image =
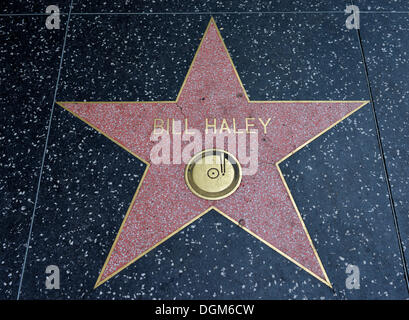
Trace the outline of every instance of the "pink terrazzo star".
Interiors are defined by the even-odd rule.
[[[205,118],[216,119],[218,124],[224,119],[237,119],[237,126],[243,128],[245,118],[266,119],[271,118],[267,132],[259,135],[259,162],[257,174],[243,176],[241,184],[235,193],[222,200],[212,201],[199,198],[190,191],[184,181],[185,164],[153,165],[148,166],[143,180],[140,184],[97,281],[96,286],[100,285],[203,214],[213,208],[231,220],[318,279],[330,286],[330,282],[279,169],[278,162],[303,146],[318,135],[367,103],[363,101],[343,102],[304,101],[298,102],[249,101],[214,21],[212,18],[176,101],[160,102],[59,102],[60,105],[148,164],[153,143],[150,139],[154,119],[189,119],[189,126],[204,131]]]

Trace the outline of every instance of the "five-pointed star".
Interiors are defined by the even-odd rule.
[[[330,287],[330,282],[280,170],[278,163],[367,103],[366,101],[296,101],[250,101],[237,73],[214,21],[211,19],[181,89],[175,101],[159,102],[59,102],[60,105],[146,163],[147,167],[95,286],[100,285],[155,247],[210,210],[214,209],[244,229]],[[244,118],[265,119],[271,118],[267,132],[258,135],[259,143],[259,166],[256,174],[244,176],[237,191],[225,199],[214,201],[201,199],[194,195],[185,184],[184,177],[185,164],[157,165],[149,164],[150,153],[153,143],[150,139],[154,118],[167,119],[189,119],[189,126],[204,130],[204,119],[217,119],[218,124],[224,119],[237,119],[238,125]]]

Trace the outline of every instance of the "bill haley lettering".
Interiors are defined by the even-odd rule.
[[[203,125],[205,129],[205,133],[232,133],[236,134],[243,133],[256,133],[255,127],[265,134],[267,134],[267,128],[271,121],[271,118],[264,119],[262,118],[251,118],[238,119],[234,118],[228,119],[224,118],[220,119],[214,118],[211,119],[205,118]],[[153,134],[161,134],[165,131],[170,134],[183,134],[181,133],[191,134],[195,133],[189,128],[189,119],[187,118],[182,120],[174,119],[167,119],[155,118],[153,122]],[[181,122],[183,122],[183,130],[182,127]]]

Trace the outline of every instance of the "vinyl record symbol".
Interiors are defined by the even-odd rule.
[[[185,171],[185,180],[188,187],[195,195],[201,198],[209,200],[219,200],[225,198],[234,193],[240,184],[242,176],[241,166],[235,157],[226,151],[217,149],[207,149],[193,156],[187,165]]]

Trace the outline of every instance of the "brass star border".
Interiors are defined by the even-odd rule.
[[[95,101],[83,102],[63,101],[55,102],[60,106],[78,118],[125,150],[144,163],[146,167],[134,195],[119,229],[117,235],[108,255],[95,284],[94,289],[110,279],[158,246],[179,232],[210,211],[214,210],[259,240],[263,243],[277,252],[311,275],[331,288],[333,288],[313,243],[294,199],[283,175],[279,165],[285,160],[317,138],[357,111],[371,101],[349,100],[336,101],[316,100],[296,100],[274,101],[250,100],[245,89],[223,39],[213,17],[211,17],[203,36],[179,91],[175,101]],[[248,103],[315,103],[321,102],[332,103],[361,103],[360,106],[297,148],[275,163],[281,179],[287,191],[289,197],[305,232],[316,257],[325,276],[325,281],[283,252],[266,241],[244,226],[240,225],[236,221],[220,210],[213,206],[210,207],[154,245],[101,281],[101,278],[118,240],[131,209],[137,197],[139,190],[150,167],[150,163],[140,157],[120,143],[103,132],[94,125],[83,119],[64,106],[67,103],[91,104],[100,103],[113,103],[117,104],[134,103],[142,103],[146,104],[153,103],[177,103],[185,85],[207,32],[211,23],[213,23],[220,38],[224,48]]]

